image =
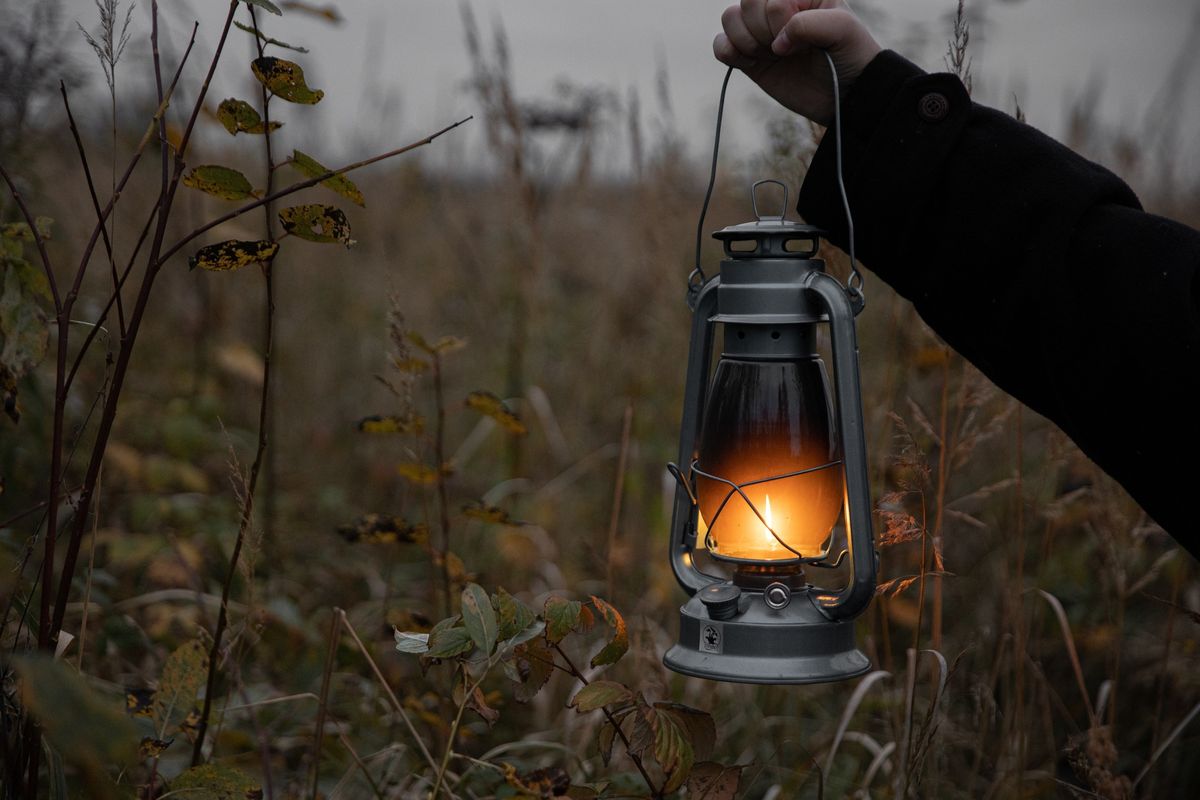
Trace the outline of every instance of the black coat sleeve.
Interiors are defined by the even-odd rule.
[[[1121,483],[1159,524],[1196,555],[1200,547],[1200,519],[1190,495],[1200,487],[1200,231],[1143,211],[1133,192],[1115,175],[1006,114],[972,103],[961,83],[951,74],[927,74],[891,51],[882,52],[864,71],[843,104],[844,168],[861,262],[907,298],[935,331],[1003,389],[1060,426],[1090,458]],[[833,242],[846,246],[846,227],[836,184],[833,136],[823,138],[801,190],[798,209],[805,219],[830,231]]]

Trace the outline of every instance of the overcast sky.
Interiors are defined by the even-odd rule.
[[[1200,122],[1200,58],[1182,54],[1190,36],[1192,53],[1200,52],[1196,31],[1200,8],[1194,0],[974,0],[966,5],[976,18],[971,46],[977,98],[1011,111],[1015,94],[1033,124],[1056,136],[1062,134],[1067,106],[1093,80],[1101,87],[1099,112],[1107,120],[1142,119],[1171,73],[1181,65],[1187,77],[1186,90],[1170,102],[1185,105],[1193,123]],[[292,56],[304,66],[311,85],[329,93],[318,107],[286,109],[293,144],[316,141],[338,156],[367,147],[392,146],[477,110],[463,84],[468,68],[459,1],[451,0],[341,0],[336,4],[346,20],[337,26],[295,11],[280,17],[261,15],[260,24],[277,38],[312,48],[310,54]],[[516,88],[522,99],[547,98],[557,80],[610,88],[623,98],[636,87],[648,125],[653,121],[656,71],[665,64],[677,128],[694,156],[710,146],[712,120],[723,67],[711,57],[711,43],[727,0],[471,0],[470,4],[487,39],[493,23],[503,23],[509,37]],[[877,0],[865,6],[878,39],[931,70],[942,68],[954,0]],[[201,22],[198,56],[210,55],[226,6],[221,0],[161,0],[166,51],[181,47],[192,18]],[[750,155],[760,141],[755,87],[740,78],[730,86],[730,154]],[[215,98],[248,93],[245,64],[251,37],[235,29],[226,61],[215,82]],[[132,60],[147,58],[149,0],[138,0]],[[66,0],[66,15],[94,30],[97,15],[91,0]],[[471,158],[473,147],[454,148],[456,158]],[[1186,146],[1195,153],[1198,140],[1193,134]]]

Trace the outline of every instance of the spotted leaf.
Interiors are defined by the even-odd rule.
[[[203,165],[192,169],[181,179],[184,185],[222,199],[231,200],[240,200],[257,195],[249,181],[242,173],[234,169],[217,165]]]
[[[322,90],[313,90],[307,86],[302,68],[294,62],[273,57],[261,57],[253,61],[251,66],[254,76],[275,95],[290,102],[305,104],[315,104],[323,98],[324,94]]]
[[[343,196],[360,206],[365,206],[365,200],[363,194],[352,181],[343,174],[337,174],[320,181],[322,185]],[[316,178],[331,171],[308,155],[298,150],[294,150],[290,162],[291,166],[310,178]]]
[[[257,134],[264,134],[269,130],[273,131],[281,127],[282,123],[273,120],[268,127],[264,124],[260,114],[251,104],[245,101],[232,98],[228,98],[221,102],[217,110],[217,119],[232,136],[238,133]]]
[[[461,507],[463,514],[468,517],[482,522],[512,527],[518,527],[528,524],[512,518],[506,510],[498,507],[489,505],[481,501],[471,501]]]
[[[354,245],[356,241],[351,238],[351,229],[344,212],[333,206],[318,204],[308,204],[285,208],[279,212],[278,217],[285,231],[308,241],[320,243],[331,243],[340,242],[348,248]]]
[[[257,241],[228,240],[201,248],[189,261],[190,269],[201,268],[213,271],[229,271],[236,270],[253,263],[269,262],[278,251],[278,243],[263,240]]]
[[[403,518],[387,514],[370,513],[360,517],[352,523],[338,526],[338,534],[350,542],[375,543],[422,543],[428,540],[428,527],[423,523],[410,523]]]
[[[390,415],[386,416],[375,415],[361,419],[356,425],[357,431],[370,434],[419,433],[424,430],[425,419],[417,414],[411,412],[403,416]]]

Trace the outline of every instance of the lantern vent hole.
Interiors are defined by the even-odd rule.
[[[771,338],[774,340],[779,340],[781,335],[779,330],[775,330],[771,332]]]
[[[728,244],[730,251],[740,253],[755,253],[758,249],[758,242],[753,239],[737,239],[729,242]]]

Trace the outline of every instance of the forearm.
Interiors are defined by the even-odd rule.
[[[1134,194],[1115,176],[1009,116],[971,103],[959,81],[950,75],[927,75],[892,52],[884,52],[866,68],[844,105],[845,171],[855,221],[857,250],[864,264],[911,301],[934,330],[1008,392],[1059,424],[1093,459],[1122,482],[1159,522],[1178,537],[1185,522],[1159,498],[1169,480],[1147,486],[1148,462],[1167,457],[1178,445],[1200,445],[1200,428],[1188,408],[1197,401],[1200,342],[1197,302],[1200,233],[1142,211]],[[800,194],[799,211],[809,221],[831,230],[833,241],[845,245],[845,224],[836,192],[832,137],[825,137]]]

